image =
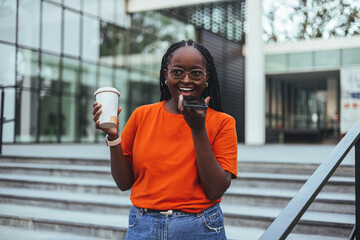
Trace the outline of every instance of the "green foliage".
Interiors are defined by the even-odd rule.
[[[279,0],[278,1],[264,0],[264,6],[266,19],[265,22],[265,41],[292,40],[301,39],[325,38],[351,36],[360,34],[360,3],[356,0],[297,0],[293,1]]]

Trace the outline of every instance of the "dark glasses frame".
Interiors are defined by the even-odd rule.
[[[204,79],[207,73],[201,70],[197,70],[195,69],[190,71],[186,71],[180,68],[175,68],[171,69],[165,69],[163,70],[169,71],[171,77],[176,81],[180,81],[184,79],[186,75],[187,73],[189,77],[189,78],[194,81],[200,81]],[[175,71],[178,71],[180,75],[176,75]],[[198,76],[195,74],[199,74]]]

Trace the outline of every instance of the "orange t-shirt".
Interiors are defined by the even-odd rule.
[[[134,181],[130,199],[135,207],[163,210],[173,209],[194,213],[201,211],[221,200],[212,201],[207,198],[200,181],[197,171],[195,152],[190,128],[185,121],[182,114],[171,114],[165,108],[165,101],[143,106],[136,109],[129,119],[121,135],[124,155],[131,165],[134,173]],[[205,122],[209,141],[215,157],[223,169],[232,173],[233,177],[237,177],[237,139],[234,118],[227,114],[208,108]]]

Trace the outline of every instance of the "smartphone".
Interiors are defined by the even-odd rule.
[[[183,105],[184,107],[199,108],[206,108],[208,107],[205,101],[202,97],[192,96],[183,96]]]

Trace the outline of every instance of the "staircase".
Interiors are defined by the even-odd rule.
[[[129,198],[130,191],[122,192],[116,187],[110,173],[109,160],[101,159],[97,160],[87,159],[53,158],[0,156],[0,240],[36,240],[40,239],[63,240],[86,240],[125,239],[128,222],[128,212],[131,205]],[[307,164],[261,161],[242,161],[238,163],[239,171],[238,179],[232,181],[232,185],[225,194],[221,205],[225,219],[226,231],[229,239],[243,239],[247,240],[258,239],[265,230],[319,165],[315,164]],[[337,171],[302,218],[294,230],[287,239],[315,239],[324,240],[347,239],[353,227],[355,221],[354,212],[355,201],[354,192],[354,166],[341,165]]]

